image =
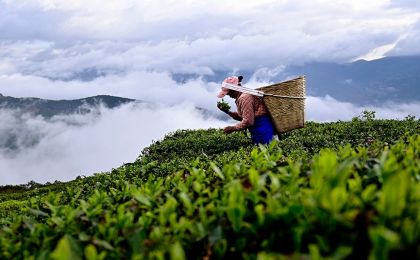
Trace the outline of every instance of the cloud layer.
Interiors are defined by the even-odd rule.
[[[15,151],[0,150],[0,185],[26,183],[32,180],[43,183],[57,180],[68,181],[82,175],[89,176],[96,172],[109,171],[124,164],[135,160],[143,148],[151,144],[153,140],[159,140],[167,133],[181,129],[195,129],[218,128],[233,124],[233,121],[222,121],[209,117],[204,116],[190,104],[185,103],[171,106],[166,105],[130,104],[111,110],[99,107],[90,114],[82,115],[77,114],[53,117],[50,121],[40,117],[33,117],[25,114],[20,116],[15,111],[7,110],[0,110],[0,121],[4,123],[0,127],[0,140],[10,139],[10,133],[14,133],[17,146]],[[342,103],[328,96],[323,98],[315,97],[308,97],[306,104],[306,119],[312,121],[327,121],[348,120],[361,114],[363,110],[376,111],[377,118],[383,118],[402,119],[408,115],[420,116],[420,103],[406,104],[389,104],[383,107],[358,107],[349,103]]]
[[[96,172],[109,171],[126,163],[134,161],[144,147],[150,145],[152,141],[160,139],[167,133],[181,129],[213,128],[224,126],[226,122],[202,116],[195,108],[187,104],[172,106],[152,106],[133,104],[129,104],[113,110],[98,108],[100,113],[93,113],[86,115],[72,115],[56,117],[51,120],[46,120],[40,117],[25,117],[17,121],[11,111],[0,111],[0,121],[8,122],[8,126],[21,131],[17,133],[19,139],[23,141],[33,140],[40,137],[40,142],[33,146],[29,146],[23,142],[17,142],[23,148],[14,153],[0,150],[0,185],[26,183],[32,180],[43,183],[56,180],[67,181],[82,175],[89,176]],[[8,129],[0,129],[0,137],[4,139],[4,134],[9,133]]]
[[[219,4],[209,1],[192,2],[188,0],[174,1],[165,0],[155,1],[65,1],[61,0],[13,1],[2,0],[0,4],[0,74],[10,75],[18,73],[68,80],[85,73],[112,74],[150,70],[173,73],[211,74],[218,70],[233,70],[237,69],[253,71],[263,68],[270,69],[313,61],[347,62],[372,53],[375,49],[397,43],[393,53],[404,54],[420,54],[416,40],[419,36],[418,24],[420,13],[415,1],[401,1],[377,0],[367,2],[363,0],[347,1],[269,1],[230,1]]]

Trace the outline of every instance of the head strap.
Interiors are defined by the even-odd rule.
[[[252,89],[251,89],[241,86],[234,85],[229,83],[223,82],[222,85],[222,87],[233,90],[238,91],[240,92],[249,94],[261,97],[264,95],[264,92]]]

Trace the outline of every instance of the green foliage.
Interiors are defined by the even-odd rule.
[[[9,187],[0,193],[0,258],[11,259],[33,258],[110,259],[166,259],[224,258],[277,259],[303,258],[324,259],[362,258],[383,259],[391,258],[414,259],[419,257],[420,231],[420,123],[412,117],[402,121],[390,120],[375,120],[370,114],[368,118],[355,118],[351,121],[321,124],[309,122],[306,128],[294,131],[281,137],[267,146],[253,146],[243,132],[225,136],[221,130],[177,131],[146,148],[136,162],[121,167],[110,172],[77,179],[71,182],[22,188]]]
[[[217,102],[217,107],[221,109],[223,111],[229,111],[231,107],[230,106],[229,104],[222,99],[220,99],[222,100]]]
[[[251,141],[244,135],[244,132],[238,132],[226,135],[219,129],[211,129],[207,130],[197,130],[193,131],[187,130],[179,130],[166,136],[163,141],[158,141],[143,150],[138,160],[145,159],[149,161],[156,161],[159,163],[169,162],[175,158],[187,160],[188,161],[199,156],[210,157],[226,152],[237,150],[242,147],[246,147],[251,145]]]

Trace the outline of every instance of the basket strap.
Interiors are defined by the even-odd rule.
[[[268,96],[277,97],[283,98],[298,99],[306,99],[306,97],[290,96],[286,96],[278,95],[274,94],[264,93],[264,96]]]
[[[285,96],[267,93],[265,93],[261,91],[240,86],[235,85],[223,82],[221,86],[229,89],[234,90],[241,92],[261,97],[266,96],[278,97],[282,98],[299,99],[306,99],[305,97],[289,96]]]

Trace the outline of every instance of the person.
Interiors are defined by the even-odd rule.
[[[228,84],[222,84],[222,88],[220,92],[217,96],[218,98],[222,98],[227,95],[235,100],[235,103],[237,107],[237,112],[232,112],[218,105],[219,109],[227,114],[234,119],[240,122],[235,125],[225,127],[223,131],[227,134],[237,131],[248,129],[251,134],[251,138],[254,144],[268,144],[273,138],[275,134],[275,130],[267,109],[261,97],[241,92],[237,90],[229,89],[228,86],[233,85],[241,86],[241,82],[244,76],[235,77],[237,76],[232,76],[225,79],[223,82]]]

